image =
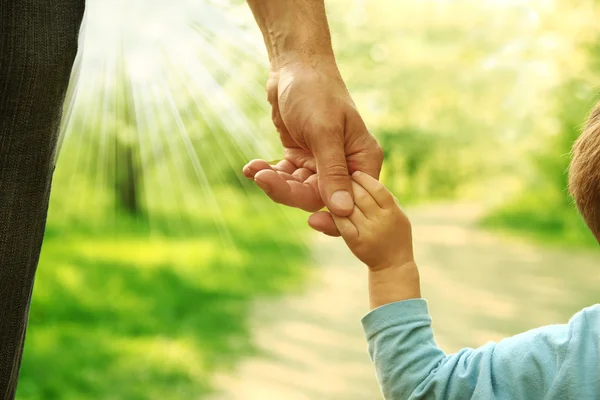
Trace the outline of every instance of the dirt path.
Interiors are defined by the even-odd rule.
[[[481,231],[473,225],[481,210],[466,205],[426,207],[409,213],[413,221],[416,255],[421,272],[424,296],[428,299],[439,344],[449,353],[465,346],[475,346],[544,324],[566,322],[570,315],[586,305],[600,301],[599,255],[594,252],[551,250]],[[257,304],[254,321],[257,343],[265,354],[242,363],[233,375],[219,377],[218,382],[222,390],[213,400],[243,400],[274,399],[297,400],[360,400],[381,398],[368,356],[359,321],[367,310],[366,273],[364,267],[354,259],[341,240],[315,236],[314,256],[317,267],[314,280],[303,293],[283,299],[275,304],[267,302]]]

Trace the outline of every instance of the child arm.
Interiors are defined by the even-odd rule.
[[[366,315],[362,321],[369,344],[369,353],[376,367],[377,377],[386,400],[425,399],[576,399],[599,398],[599,367],[600,310],[599,306],[583,310],[574,316],[567,325],[547,326],[474,349],[464,349],[452,355],[446,355],[435,343],[426,301],[415,299],[385,305]]]
[[[369,344],[369,353],[375,365],[378,379],[386,400],[426,399],[585,399],[600,398],[600,306],[589,308],[575,315],[567,325],[557,325],[544,327],[474,349],[464,349],[453,355],[446,355],[435,342],[426,302],[421,299],[418,270],[413,255],[410,223],[389,191],[380,183],[366,174],[354,173],[353,178],[355,208],[350,216],[344,218],[334,217],[335,224],[351,250],[369,269],[369,290],[372,310],[362,321]]]

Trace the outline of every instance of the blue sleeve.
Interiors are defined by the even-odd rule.
[[[431,321],[425,300],[415,299],[385,305],[367,314],[362,321],[369,346],[369,352],[375,366],[377,377],[386,400],[427,399],[583,399],[600,398],[600,306],[590,307],[579,312],[565,325],[552,325],[529,331],[496,343],[491,342],[477,349],[464,349],[455,354],[447,355],[436,344],[431,326]]]

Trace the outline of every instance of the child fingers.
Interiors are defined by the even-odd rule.
[[[366,217],[368,218],[377,212],[380,208],[380,207],[373,197],[367,192],[368,191],[355,181],[352,181],[353,196],[355,204]]]
[[[331,213],[335,224],[340,233],[345,240],[349,240],[354,239],[358,236],[358,229],[351,221],[348,217],[339,217]]]
[[[394,207],[396,203],[393,196],[385,186],[380,182],[374,178],[367,174],[357,171],[352,174],[354,180],[359,184],[368,192],[381,208],[385,208],[388,209]]]
[[[363,212],[359,207],[355,206],[352,212],[348,217],[354,226],[358,229],[365,224],[367,218]]]

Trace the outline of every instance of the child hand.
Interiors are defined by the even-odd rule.
[[[385,186],[375,179],[365,173],[355,172],[352,176],[353,180],[352,185],[355,205],[351,215],[347,217],[339,217],[332,214],[335,223],[344,240],[354,255],[366,264],[371,271],[378,271],[391,267],[398,267],[414,261],[411,228],[410,222],[397,203],[395,198]]]

